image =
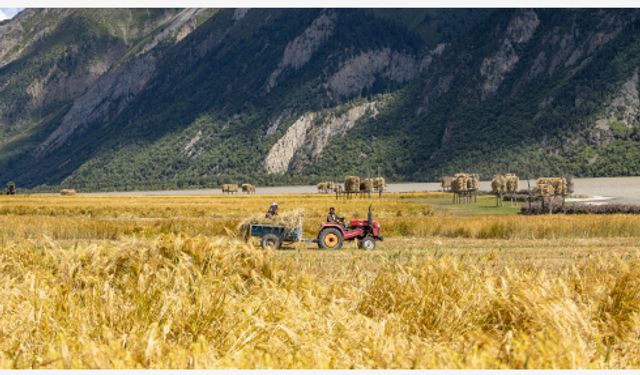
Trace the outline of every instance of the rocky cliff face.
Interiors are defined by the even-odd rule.
[[[291,171],[298,173],[304,172],[304,166],[320,156],[332,137],[339,137],[344,136],[362,119],[374,117],[378,114],[377,103],[365,103],[349,108],[338,113],[331,111],[309,113],[300,117],[288,128],[286,132],[271,148],[264,161],[264,167],[268,174],[283,174]]]
[[[268,183],[311,182],[322,176],[365,173],[378,168],[391,179],[430,179],[462,169],[489,174],[507,169],[522,173],[627,174],[640,173],[640,162],[626,156],[624,150],[640,150],[638,82],[640,29],[638,10],[445,10],[243,9],[129,10],[33,9],[0,24],[0,180],[13,179],[23,186],[64,184],[95,189],[111,188],[208,186],[236,179]]]

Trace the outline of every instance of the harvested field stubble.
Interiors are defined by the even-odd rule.
[[[364,252],[349,244],[344,251],[326,252],[302,246],[293,251],[267,251],[229,237],[227,230],[255,211],[262,216],[274,197],[247,196],[118,198],[41,196],[0,198],[0,334],[0,368],[623,368],[640,366],[640,247],[640,217],[631,215],[511,216],[458,217],[440,214],[411,199],[430,197],[424,194],[391,194],[374,205],[374,213],[381,222],[385,242],[374,251]],[[283,212],[299,207],[305,209],[305,234],[314,235],[329,206],[334,204],[341,215],[365,217],[369,199],[336,203],[332,197],[315,194],[276,197]]]

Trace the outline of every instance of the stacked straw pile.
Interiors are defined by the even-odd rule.
[[[250,238],[250,228],[251,224],[258,224],[277,225],[292,229],[302,227],[304,218],[304,210],[302,209],[293,210],[284,212],[274,217],[266,218],[264,214],[259,214],[257,213],[244,219],[238,224],[237,228],[242,238],[246,241]]]
[[[451,182],[451,190],[455,193],[466,192],[468,188],[467,187],[468,185],[469,175],[465,173],[458,173],[453,176],[453,180]]]
[[[513,194],[517,193],[519,190],[519,177],[515,174],[511,173],[507,173],[505,176],[506,181],[506,192]]]
[[[453,177],[451,176],[445,176],[440,179],[441,184],[441,187],[443,191],[446,191],[451,189]]]
[[[373,180],[369,178],[367,178],[360,181],[360,191],[363,192],[369,192],[373,190]]]
[[[469,176],[468,174],[467,185],[467,190],[470,191],[478,191],[480,188],[480,176],[477,174],[470,174]]]
[[[63,189],[61,190],[60,191],[60,195],[67,196],[73,196],[77,193],[75,189]]]
[[[500,174],[497,174],[493,176],[491,183],[492,193],[497,194],[499,195],[504,194],[507,189],[507,179],[504,175]]]
[[[378,177],[373,180],[373,186],[374,190],[379,191],[383,191],[386,189],[386,185],[385,178],[383,177]]]
[[[350,193],[358,193],[360,190],[360,178],[357,176],[346,176],[345,179],[345,192]]]
[[[255,193],[256,189],[254,185],[246,183],[241,185],[242,192],[252,194],[250,193]]]
[[[224,193],[228,193],[237,192],[238,190],[238,185],[236,184],[223,184],[222,188],[222,192]]]
[[[565,177],[542,177],[537,180],[535,191],[536,195],[543,197],[558,196],[564,196],[568,194],[568,186],[567,181]]]

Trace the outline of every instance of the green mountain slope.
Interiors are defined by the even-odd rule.
[[[395,180],[427,180],[464,169],[488,175],[509,169],[524,175],[567,173],[579,175],[627,175],[640,173],[638,76],[640,24],[638,10],[389,10],[249,9],[191,10],[28,10],[0,28],[0,180],[13,179],[21,186],[63,185],[89,189],[163,188],[209,186],[231,181],[253,181],[263,184],[312,182],[318,179],[381,172]],[[46,23],[44,34],[33,36],[34,26]]]

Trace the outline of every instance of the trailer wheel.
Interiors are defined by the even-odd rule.
[[[263,248],[267,248],[269,247],[275,249],[280,249],[281,245],[281,239],[277,236],[274,234],[268,234],[261,238],[261,247]]]
[[[320,234],[318,240],[319,245],[322,249],[333,250],[337,250],[342,248],[344,239],[341,232],[335,228],[325,228]]]
[[[370,236],[367,236],[360,240],[359,241],[359,246],[361,249],[368,250],[374,250],[376,246],[376,242],[374,238]]]

